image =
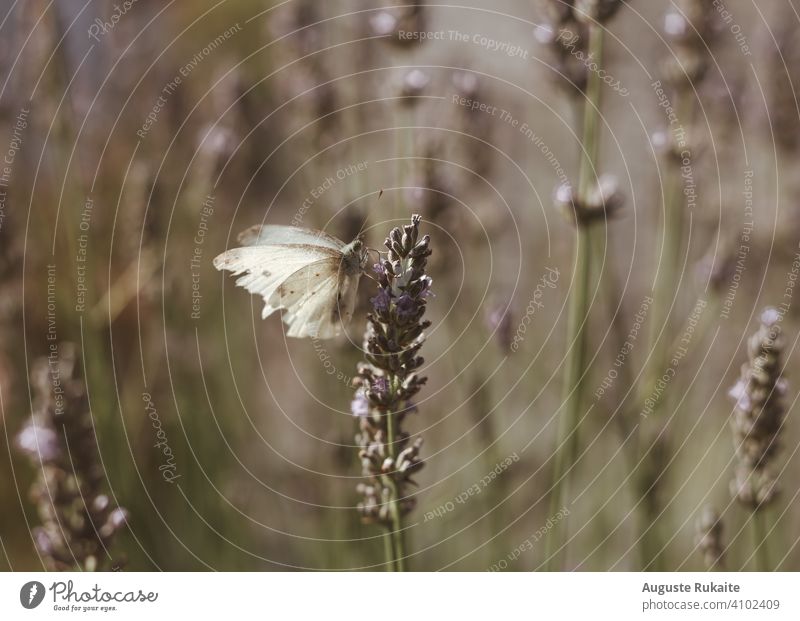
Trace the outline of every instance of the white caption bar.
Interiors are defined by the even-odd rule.
[[[498,618],[545,618],[567,614],[566,618],[661,619],[800,619],[798,574],[711,573],[649,574],[621,573],[475,573],[397,574],[375,573],[124,573],[92,574],[0,573],[0,619],[51,619],[96,618],[130,620],[180,618],[195,614],[208,618],[240,619],[257,612],[261,618],[351,620],[363,614],[389,621],[440,618],[477,619]]]

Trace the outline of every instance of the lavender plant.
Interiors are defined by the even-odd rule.
[[[572,3],[558,0],[539,0],[539,6],[544,20],[534,31],[534,35],[538,42],[547,48],[555,71],[555,83],[559,86],[565,88],[569,94],[577,96],[587,85],[587,69],[576,57],[575,50],[585,55],[587,27],[576,19]]]
[[[731,492],[741,505],[752,512],[751,520],[754,529],[756,554],[759,570],[764,571],[769,570],[769,558],[766,544],[763,512],[775,499],[778,489],[773,463],[779,448],[786,410],[783,398],[787,388],[786,380],[782,377],[784,344],[780,326],[781,314],[774,308],[767,308],[761,313],[759,330],[748,339],[748,361],[742,366],[740,378],[730,391],[730,395],[736,402],[731,424],[738,463],[731,484]]]
[[[655,380],[662,372],[663,364],[669,354],[670,299],[676,296],[675,290],[680,276],[676,271],[682,263],[681,254],[684,250],[684,228],[691,205],[688,198],[694,188],[685,186],[687,182],[682,175],[681,166],[693,166],[695,145],[691,144],[689,134],[695,113],[697,89],[705,76],[710,61],[709,46],[715,33],[714,7],[698,0],[682,0],[665,15],[664,31],[674,53],[663,61],[663,73],[676,114],[677,124],[673,129],[656,134],[653,138],[655,144],[660,147],[665,161],[666,179],[664,217],[659,235],[663,238],[663,248],[655,248],[661,265],[656,282],[654,312],[652,325],[651,346],[654,352],[644,393],[649,393]]]
[[[104,471],[97,458],[96,436],[82,380],[74,374],[78,358],[73,344],[62,344],[51,357],[37,360],[30,375],[35,392],[33,414],[16,439],[17,446],[40,472],[29,495],[38,510],[41,525],[33,530],[34,543],[48,570],[64,571],[77,570],[94,571],[116,566],[109,549],[114,537],[124,526],[127,520],[127,510],[114,506],[108,496],[102,492]]]
[[[420,42],[420,38],[407,36],[406,33],[416,33],[424,30],[427,19],[426,7],[419,0],[414,0],[410,2],[399,2],[394,6],[376,13],[370,17],[370,25],[374,34],[386,37],[392,42],[398,45],[412,47]]]
[[[402,427],[407,416],[417,410],[412,400],[428,379],[417,372],[425,361],[418,354],[425,340],[424,331],[431,323],[423,318],[431,291],[431,279],[426,273],[427,258],[431,254],[428,235],[419,238],[420,216],[414,215],[410,225],[393,229],[385,241],[388,257],[375,267],[378,277],[378,292],[371,300],[372,307],[364,337],[365,362],[359,363],[354,381],[356,392],[351,411],[359,420],[359,432],[356,437],[366,483],[359,484],[358,490],[364,497],[357,507],[365,521],[382,525],[387,531],[387,560],[390,570],[403,571],[405,567],[405,554],[402,519],[415,507],[415,500],[410,494],[409,487],[414,484],[412,476],[424,466],[418,454],[423,440],[418,438],[411,442],[410,436]]]
[[[696,525],[696,544],[703,556],[705,566],[710,570],[725,570],[724,555],[725,547],[723,543],[723,523],[717,511],[712,506],[706,506],[697,520]]]
[[[661,65],[666,87],[664,95],[674,108],[676,121],[671,129],[657,133],[652,140],[660,149],[665,169],[663,217],[659,224],[660,245],[656,243],[654,265],[659,266],[654,286],[650,341],[651,353],[644,378],[639,390],[639,401],[643,402],[653,391],[671,354],[673,307],[678,306],[682,296],[678,287],[685,248],[686,224],[693,205],[695,189],[693,176],[686,176],[685,169],[693,170],[696,154],[689,136],[695,115],[697,91],[707,71],[710,60],[709,47],[715,33],[715,10],[711,4],[697,0],[681,0],[667,11],[664,20],[664,33],[672,52]],[[665,550],[660,521],[663,512],[658,494],[653,491],[664,486],[666,477],[665,464],[669,463],[670,439],[659,415],[669,406],[669,394],[657,401],[653,409],[655,422],[640,429],[641,464],[634,476],[643,511],[639,524],[640,560],[644,569],[663,571]]]
[[[550,515],[555,515],[566,503],[569,494],[570,472],[578,456],[578,430],[584,398],[584,386],[587,375],[588,325],[592,257],[597,244],[598,223],[602,223],[622,205],[622,197],[612,176],[597,176],[600,150],[600,111],[602,95],[602,82],[599,71],[590,71],[586,77],[585,100],[583,107],[582,149],[577,191],[568,184],[563,184],[556,189],[554,201],[558,209],[566,210],[576,225],[575,283],[570,294],[567,336],[569,349],[565,365],[563,411],[560,417],[554,457],[553,480],[550,502]],[[585,0],[569,10],[549,4],[553,13],[563,13],[585,25],[588,39],[587,48],[597,67],[603,67],[604,33],[604,21],[611,18],[620,4],[617,0]],[[547,569],[554,570],[563,565],[567,544],[567,525],[563,521],[558,523],[546,542]]]

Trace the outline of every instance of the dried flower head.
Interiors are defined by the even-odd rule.
[[[372,311],[369,315],[364,344],[366,362],[359,364],[354,384],[357,388],[351,411],[359,418],[359,432],[357,436],[364,475],[370,480],[357,489],[365,497],[358,507],[365,521],[391,525],[393,503],[401,515],[408,513],[414,507],[414,500],[407,492],[408,485],[413,483],[412,475],[424,466],[418,455],[422,439],[410,442],[410,436],[402,430],[402,424],[407,415],[416,411],[413,399],[427,379],[417,374],[424,361],[418,354],[425,340],[424,331],[431,323],[423,318],[430,293],[431,279],[424,273],[430,252],[428,235],[419,239],[420,216],[413,216],[411,224],[392,230],[385,243],[388,250],[387,259],[380,265],[377,294],[372,298]]]
[[[422,95],[429,84],[431,80],[430,76],[424,71],[415,68],[407,72],[403,77],[399,85],[398,93],[400,97],[407,98],[402,101],[412,106],[417,100],[415,99]]]
[[[738,463],[731,487],[733,495],[743,504],[754,510],[770,503],[778,492],[772,463],[779,448],[785,413],[784,396],[788,387],[782,376],[783,361],[782,357],[784,345],[780,326],[781,314],[774,308],[767,308],[761,313],[759,330],[748,340],[748,362],[743,365],[740,378],[728,394],[736,402],[731,424]]]
[[[533,30],[535,40],[549,50],[552,64],[555,70],[556,83],[567,88],[571,94],[582,91],[587,83],[587,67],[578,57],[584,57],[587,52],[587,25],[577,19],[571,2],[563,2],[559,0],[540,0],[538,4],[545,20]],[[565,76],[565,80],[559,76]]]
[[[34,541],[49,569],[59,571],[80,569],[89,571],[103,569],[111,559],[108,548],[114,536],[127,522],[127,510],[112,505],[108,497],[100,491],[105,474],[97,458],[96,438],[83,383],[75,374],[77,359],[75,347],[70,344],[63,344],[47,358],[38,360],[32,369],[31,380],[35,393],[33,414],[16,438],[17,448],[27,456],[40,473],[31,490],[31,497],[37,507],[42,525],[34,530]]]
[[[624,204],[624,196],[620,190],[615,176],[604,173],[590,189],[585,198],[581,199],[568,182],[557,187],[554,193],[554,201],[556,208],[568,217],[574,219],[579,226],[616,215]]]
[[[369,20],[370,27],[375,35],[386,37],[392,42],[400,46],[409,47],[419,44],[423,39],[418,36],[407,36],[411,33],[418,33],[425,30],[426,22],[426,16],[425,7],[417,0],[411,2],[405,2],[403,6],[388,10],[383,10],[371,16]]]
[[[704,563],[707,568],[711,570],[724,570],[724,551],[725,547],[723,543],[723,523],[717,511],[712,506],[706,506],[696,521],[696,544],[703,555]]]
[[[657,153],[669,161],[671,164],[680,166],[683,160],[683,156],[688,149],[696,153],[697,151],[696,145],[690,145],[688,139],[688,131],[681,135],[680,142],[673,131],[665,130],[660,130],[653,133],[651,137],[651,142]]]
[[[664,64],[665,77],[675,88],[685,88],[702,79],[709,65],[710,58],[709,49],[717,33],[716,20],[717,11],[713,4],[704,0],[677,0],[675,7],[670,9],[665,16],[663,30],[671,45],[674,56],[670,55]]]

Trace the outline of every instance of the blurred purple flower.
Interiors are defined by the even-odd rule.
[[[385,377],[376,377],[373,382],[371,388],[374,393],[381,398],[385,397],[388,392],[388,383]]]
[[[398,318],[404,320],[414,316],[417,310],[417,304],[414,298],[404,292],[397,301],[396,304]]]
[[[61,455],[61,451],[58,434],[51,428],[38,423],[32,418],[17,436],[16,441],[17,447],[31,458],[35,460],[40,459],[45,462],[51,462],[57,459]]]
[[[368,400],[362,390],[356,391],[355,397],[351,402],[351,412],[354,417],[359,418],[365,418],[369,415],[370,405]]]
[[[45,555],[50,555],[53,551],[53,547],[52,540],[46,532],[44,528],[40,527],[33,528],[33,536],[35,545],[38,551]]]
[[[389,292],[386,288],[381,288],[378,292],[376,296],[370,299],[370,301],[376,311],[381,312],[386,312],[389,310],[391,299]]]

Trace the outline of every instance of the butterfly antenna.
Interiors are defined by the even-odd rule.
[[[369,214],[365,213],[357,238],[362,238],[369,218]],[[385,190],[381,188],[378,195],[378,201],[381,198]]]

